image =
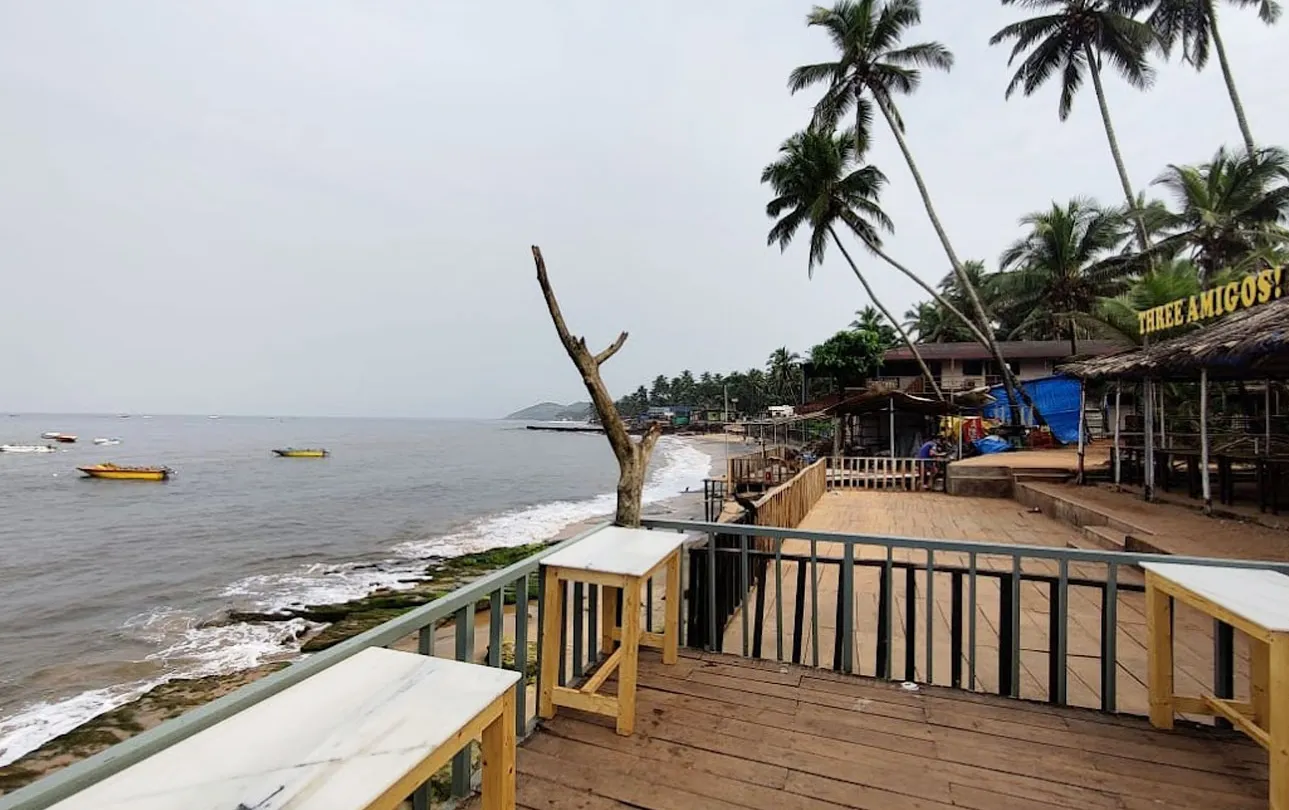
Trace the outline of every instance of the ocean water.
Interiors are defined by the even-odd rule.
[[[51,454],[0,454],[0,766],[167,679],[222,673],[296,655],[303,622],[201,626],[231,609],[261,610],[354,598],[423,571],[426,559],[548,539],[571,524],[612,513],[616,465],[602,435],[528,431],[522,424],[492,421],[199,417],[0,416],[0,443],[39,443],[42,431],[76,433],[81,441]],[[701,487],[712,458],[693,444],[664,437],[655,453],[644,497],[652,504]],[[166,483],[101,481],[83,478],[75,467],[100,462],[169,465],[178,475]],[[333,455],[323,460],[276,458],[271,448],[325,446]],[[120,437],[121,445],[95,447],[93,437]]]

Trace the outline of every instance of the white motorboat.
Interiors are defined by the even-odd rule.
[[[48,453],[55,452],[56,448],[51,445],[16,445],[6,444],[0,446],[0,452],[13,453]]]
[[[46,432],[41,434],[41,438],[46,439],[58,439],[62,434],[59,432],[52,432]]]
[[[93,444],[101,446],[112,446],[121,444],[121,439],[112,437],[114,438],[93,438]]]

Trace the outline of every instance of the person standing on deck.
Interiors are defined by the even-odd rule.
[[[944,457],[946,453],[938,437],[933,437],[921,445],[917,453],[917,458],[927,462]],[[929,489],[933,489],[935,479],[940,475],[943,467],[942,462],[920,464],[923,486]]]

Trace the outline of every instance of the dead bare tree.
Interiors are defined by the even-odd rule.
[[[576,337],[570,333],[549,280],[544,260],[539,247],[534,244],[531,249],[536,266],[538,280],[548,309],[561,342],[580,374],[619,465],[615,522],[618,526],[639,527],[642,508],[642,493],[649,459],[662,430],[657,421],[650,424],[638,443],[632,440],[600,375],[600,366],[621,349],[629,335],[623,331],[610,346],[597,354],[591,354],[584,337]]]

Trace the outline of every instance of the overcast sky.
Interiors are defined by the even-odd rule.
[[[807,122],[814,93],[789,96],[784,81],[793,65],[832,58],[825,36],[802,23],[811,4],[781,0],[396,2],[309,0],[194,2],[0,0],[0,410],[23,411],[449,416],[495,416],[536,401],[584,399],[578,377],[557,341],[535,282],[529,245],[542,246],[569,323],[596,348],[629,329],[628,345],[604,368],[617,396],[660,373],[748,368],[782,344],[802,352],[847,323],[865,295],[838,255],[807,280],[804,245],[783,255],[765,245],[767,192],[758,177],[782,140]],[[928,75],[919,94],[902,102],[910,142],[960,256],[994,262],[1024,213],[1082,193],[1117,203],[1119,189],[1090,86],[1065,124],[1057,121],[1057,87],[1006,103],[1007,52],[986,39],[1018,14],[986,0],[924,0],[924,22],[913,37],[943,41],[958,57],[953,73]],[[1199,162],[1240,138],[1215,63],[1202,75],[1172,63],[1148,94],[1107,77],[1109,99],[1130,174],[1141,189],[1170,162]],[[1289,90],[1283,61],[1289,25],[1268,29],[1250,13],[1222,4],[1222,28],[1255,137],[1282,142],[1289,131]],[[871,158],[892,180],[882,203],[897,225],[887,249],[931,280],[948,270],[896,146],[880,126]],[[874,266],[876,291],[900,314],[919,297],[910,283]]]

